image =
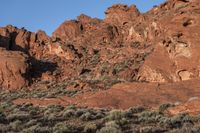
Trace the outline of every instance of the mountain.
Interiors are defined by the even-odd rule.
[[[117,4],[110,7],[105,11],[106,16],[103,20],[96,18],[92,18],[86,15],[82,14],[75,20],[65,21],[53,32],[51,37],[46,35],[44,31],[40,30],[36,33],[28,31],[24,28],[20,29],[11,25],[0,28],[0,80],[1,92],[9,91],[7,95],[14,93],[21,94],[12,99],[13,103],[18,105],[30,103],[37,106],[58,105],[66,106],[73,104],[80,107],[116,109],[127,109],[134,106],[142,106],[153,109],[157,108],[164,103],[170,103],[176,106],[169,109],[168,113],[175,115],[180,113],[199,114],[200,112],[199,102],[200,92],[200,0],[169,0],[159,6],[157,6],[145,13],[140,13],[135,5],[128,6],[121,4]],[[2,96],[0,102],[8,99]]]

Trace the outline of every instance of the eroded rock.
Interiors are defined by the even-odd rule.
[[[21,52],[8,51],[2,48],[0,48],[0,86],[4,88],[13,89],[19,89],[28,85],[29,81],[28,82],[29,70],[30,68],[28,62],[28,57],[24,54]]]
[[[117,5],[114,5],[106,10],[105,15],[106,13],[106,17],[105,21],[112,24],[124,25],[137,18],[140,14],[139,10],[137,9],[135,5],[131,5],[129,8],[127,5],[119,4],[115,4]]]

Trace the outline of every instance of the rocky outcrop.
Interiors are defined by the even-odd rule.
[[[188,1],[169,1],[157,8],[158,12],[162,12],[164,7],[169,8],[168,14],[164,14],[158,18],[156,22],[159,26],[160,34],[154,42],[156,43],[153,53],[145,60],[144,65],[140,69],[139,76],[139,80],[143,81],[156,82],[175,82],[180,81],[187,80],[199,77],[199,70],[200,64],[199,59],[200,55],[199,51],[200,51],[198,35],[200,37],[200,33],[196,26],[200,24],[200,17],[195,4],[199,5],[199,2],[193,1],[192,2]],[[187,11],[190,10],[190,12]]]
[[[46,46],[43,45],[51,43],[51,39],[47,36],[45,32],[40,30],[36,33],[30,32],[23,28],[21,29],[18,28],[10,25],[8,25],[8,26],[0,28],[0,37],[1,35],[0,43],[0,47],[3,47],[7,49],[8,50],[16,51],[20,51],[25,53],[29,55],[39,59],[44,55],[46,51],[45,50]]]
[[[66,41],[74,38],[81,34],[83,32],[83,28],[80,22],[79,22],[75,20],[70,20],[72,21],[66,21],[62,24],[61,25],[60,27],[53,32],[53,38],[58,39],[62,39],[60,40]]]
[[[116,4],[109,8],[105,11],[106,16],[105,21],[108,23],[118,25],[124,25],[130,22],[130,21],[134,21],[140,14],[139,10],[137,9],[135,5],[131,5],[129,8],[127,5],[120,4]]]
[[[21,52],[8,51],[2,48],[0,48],[0,86],[4,88],[11,89],[19,89],[28,85],[28,77],[30,66],[29,68],[28,58],[26,55]]]
[[[97,80],[104,84],[110,80],[124,82],[140,81],[151,82],[181,82],[185,80],[190,80],[199,77],[200,66],[199,61],[200,54],[199,39],[200,33],[198,29],[200,24],[199,20],[199,0],[194,0],[190,1],[186,0],[169,0],[159,6],[155,7],[147,13],[140,13],[134,5],[129,6],[121,4],[110,6],[105,13],[106,17],[102,20],[82,14],[75,20],[70,20],[63,23],[53,32],[52,37],[47,36],[45,32],[40,30],[35,33],[27,31],[23,28],[19,29],[13,26],[7,26],[0,29],[0,47],[5,48],[8,52],[15,51],[21,51],[29,57],[32,67],[32,72],[29,77],[37,84],[36,81],[47,80],[56,80],[55,82],[67,79]]]

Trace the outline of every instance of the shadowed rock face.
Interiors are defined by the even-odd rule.
[[[53,32],[52,37],[48,37],[42,30],[34,33],[11,26],[0,28],[0,47],[6,48],[3,51],[7,53],[16,53],[20,51],[24,53],[30,61],[31,72],[27,79],[19,73],[17,77],[25,83],[20,86],[16,85],[7,78],[2,82],[2,86],[10,88],[11,84],[15,88],[20,88],[28,82],[36,85],[38,81],[42,81],[46,80],[58,82],[64,82],[68,79],[80,80],[76,85],[70,85],[69,88],[82,90],[87,89],[89,85],[83,81],[98,81],[99,88],[103,89],[112,88],[106,91],[98,92],[94,95],[84,91],[75,98],[75,100],[66,98],[66,103],[77,103],[81,106],[103,107],[126,108],[137,104],[156,106],[162,102],[174,102],[178,101],[185,102],[191,97],[194,97],[199,90],[200,64],[200,38],[199,40],[200,33],[199,29],[200,21],[200,0],[170,0],[156,7],[144,14],[140,13],[134,5],[130,6],[120,4],[114,5],[106,10],[106,18],[102,20],[90,17],[82,14],[75,20],[65,21]],[[115,81],[124,83],[111,87]],[[25,64],[26,60],[22,60],[21,64]],[[8,59],[11,64],[16,62]],[[125,82],[138,82],[129,84]],[[19,71],[19,65],[15,69]],[[24,74],[27,72],[20,70]],[[181,93],[175,95],[173,93]],[[127,105],[125,101],[129,101]],[[160,86],[160,83],[165,84]],[[28,66],[23,68],[30,68]]]

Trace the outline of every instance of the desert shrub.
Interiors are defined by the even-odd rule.
[[[86,124],[84,128],[84,132],[88,133],[92,133],[96,132],[97,128],[97,125],[94,123],[90,123]]]
[[[175,129],[169,132],[172,133],[199,133],[200,132],[200,128],[196,126],[192,125],[194,124],[188,123],[184,123],[182,127],[177,129]]]
[[[63,110],[65,108],[63,106],[59,105],[50,105],[47,107],[47,111],[48,110],[52,112],[59,112]]]
[[[75,129],[76,128],[68,125],[63,124],[65,123],[57,123],[53,128],[53,132],[56,133],[73,133],[78,131]]]
[[[58,119],[59,119],[58,115],[60,114],[60,110],[61,112],[64,108],[62,106],[56,105],[50,105],[52,106],[48,106],[46,110],[44,112],[44,119],[46,119],[48,121],[52,121],[52,122],[57,120]]]
[[[113,68],[112,74],[114,75],[117,74],[122,70],[123,70],[123,67],[125,67],[121,64],[115,64]]]
[[[2,102],[0,105],[0,112],[3,112],[5,109],[10,108],[10,109],[13,108],[13,104],[10,102]]]
[[[100,119],[105,117],[105,114],[102,112],[97,112],[97,114],[95,116],[96,119]]]
[[[128,110],[128,111],[134,114],[136,113],[140,113],[146,110],[145,109],[144,107],[133,107]]]
[[[184,114],[178,114],[180,115],[173,116],[170,120],[170,126],[173,128],[180,128],[181,127],[183,123],[183,119],[184,119],[186,115]]]
[[[23,128],[22,125],[22,121],[18,120],[15,121],[10,123],[9,124],[10,129],[12,129],[14,131],[19,131]]]
[[[8,125],[0,124],[0,131],[1,133],[5,133],[9,131],[9,129],[10,129]]]
[[[6,121],[6,117],[4,113],[2,112],[0,112],[0,123],[5,123]]]
[[[33,104],[29,103],[24,103],[26,104],[19,105],[18,107],[20,111],[28,111],[32,109],[33,108]]]
[[[157,112],[155,112],[145,111],[141,113],[138,117],[139,119],[138,120],[143,123],[155,123],[160,121],[160,119],[164,116],[161,115]]]
[[[91,115],[91,119],[93,120],[100,119],[104,117],[105,117],[105,112],[104,114],[103,110],[99,110],[87,109],[87,113],[88,111]]]
[[[78,108],[74,105],[70,105],[65,108],[67,109],[71,109],[76,110]]]
[[[26,127],[30,127],[35,125],[38,124],[38,121],[34,119],[33,119],[29,121],[25,124]]]
[[[28,128],[22,130],[23,133],[48,133],[52,132],[52,129],[49,127],[42,127],[39,125],[35,125],[33,126],[32,126]]]
[[[40,128],[40,124],[36,124],[38,125],[34,125],[29,127],[22,130],[23,133],[35,133],[38,128]]]
[[[171,119],[167,117],[162,117],[159,122],[158,124],[161,126],[168,128],[170,128]]]
[[[32,116],[38,115],[40,113],[44,110],[44,108],[36,106],[33,106],[33,104],[24,104],[19,107],[17,108],[21,111],[23,111],[28,113]]]
[[[122,133],[122,132],[118,125],[114,122],[109,122],[111,123],[107,123],[105,127],[101,128],[98,132],[97,130],[97,133]]]
[[[79,117],[88,111],[87,109],[77,109],[76,113],[75,111],[75,116],[78,117]]]
[[[157,127],[149,126],[144,126],[146,127],[141,127],[140,129],[140,133],[160,133],[165,131],[165,130]]]
[[[75,110],[71,109],[66,109],[68,110],[64,110],[63,113],[63,117],[65,118],[69,118],[74,116],[75,112]]]
[[[105,119],[108,121],[119,120],[120,120],[125,117],[124,113],[122,111],[116,110],[112,110],[108,115],[108,117],[107,115]]]
[[[196,126],[195,126],[191,123],[184,123],[181,129],[182,132],[187,133],[196,133],[200,132],[200,128]]]
[[[30,109],[29,110],[29,114],[32,116],[36,115],[40,112],[39,107],[34,107]]]
[[[191,121],[194,122],[200,122],[200,115],[195,115],[197,116],[188,116]]]
[[[93,55],[90,61],[90,64],[95,66],[96,65],[100,62],[100,56],[97,52],[97,54]]]
[[[165,127],[168,128],[180,128],[181,127],[183,123],[190,122],[191,122],[190,118],[188,117],[186,117],[188,116],[184,114],[180,114],[175,116],[174,116],[170,118],[168,117],[162,117],[159,122],[160,125]]]
[[[108,126],[102,128],[98,131],[96,132],[98,133],[122,133],[122,131],[121,130],[114,127],[106,127]]]
[[[94,119],[94,115],[90,112],[87,112],[83,114],[80,116],[80,119],[87,121],[92,120]]]
[[[120,129],[120,126],[115,122],[117,121],[108,121],[110,122],[106,122],[105,125],[107,127],[113,127],[117,129]]]
[[[169,103],[165,104],[160,105],[159,109],[159,113],[160,111],[161,113],[168,109],[169,107],[173,107],[173,105]]]
[[[152,127],[148,126],[146,127],[141,127],[140,129],[140,133],[152,133]]]
[[[52,122],[53,122],[59,119],[59,117],[57,117],[57,115],[53,113],[49,114],[47,118],[46,117],[47,121]]]
[[[4,109],[1,105],[0,103],[0,112],[1,114],[4,110]]]
[[[51,132],[51,128],[47,127],[37,127],[35,130],[36,133],[47,133]]]
[[[18,120],[25,121],[30,120],[31,117],[30,114],[29,114],[25,112],[19,112],[15,114],[10,114],[7,116],[7,120],[10,121]]]
[[[129,121],[128,121],[126,117],[126,113],[123,112],[118,110],[114,110],[112,111],[107,115],[109,116],[106,116],[105,120],[108,121],[115,121],[118,125],[123,126],[127,124],[128,124]]]

